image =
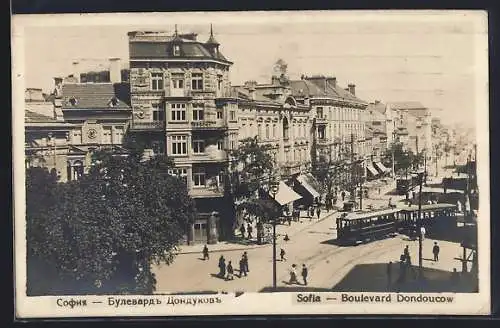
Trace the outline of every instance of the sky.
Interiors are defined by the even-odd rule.
[[[107,58],[120,57],[125,67],[128,60],[128,41],[127,32],[137,30],[159,30],[173,32],[176,23],[180,33],[198,32],[198,40],[207,40],[211,22],[222,53],[234,63],[230,72],[231,84],[238,85],[248,80],[269,83],[274,63],[280,58],[287,63],[290,78],[298,78],[302,75],[322,74],[336,77],[339,84],[344,87],[349,83],[356,84],[356,95],[366,101],[418,101],[430,109],[446,123],[463,123],[470,126],[476,106],[478,67],[477,36],[485,33],[486,28],[472,22],[466,14],[461,20],[459,15],[428,20],[428,15],[395,15],[382,19],[382,15],[365,17],[361,15],[347,17],[337,14],[323,18],[307,17],[303,15],[271,17],[261,15],[259,20],[252,20],[249,15],[239,17],[234,15],[184,17],[172,15],[160,20],[135,19],[109,20],[103,24],[78,17],[67,24],[62,19],[60,23],[37,23],[24,29],[25,86],[50,91],[53,87],[53,77],[72,74],[72,61],[79,60],[83,69],[107,68]]]

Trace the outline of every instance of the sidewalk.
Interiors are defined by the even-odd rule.
[[[278,224],[276,227],[276,234],[278,240],[287,234],[291,240],[296,235],[309,227],[325,220],[340,212],[334,210],[327,213],[324,209],[319,219],[315,218],[311,219],[307,217],[305,211],[301,211],[301,216],[298,222],[293,222],[292,220],[290,227],[287,223],[283,224]],[[241,251],[272,246],[272,243],[258,244],[257,245],[255,236],[251,241],[239,237],[233,241],[222,241],[215,244],[207,245],[210,253],[230,251]],[[181,245],[177,254],[186,254],[201,253],[204,245],[202,244],[198,244],[194,245]]]

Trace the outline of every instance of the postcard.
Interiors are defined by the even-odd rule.
[[[382,314],[485,315],[490,313],[490,271],[488,53],[487,13],[483,11],[327,11],[14,15],[12,28],[14,196],[15,304],[17,318],[249,315]]]

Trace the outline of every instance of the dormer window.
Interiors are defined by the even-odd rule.
[[[69,101],[72,106],[76,106],[78,104],[78,100],[74,97],[71,97],[69,100]]]
[[[180,45],[174,45],[173,48],[173,56],[180,56]]]
[[[110,107],[114,107],[118,105],[118,99],[115,97],[114,97],[108,102],[110,103],[108,103]]]

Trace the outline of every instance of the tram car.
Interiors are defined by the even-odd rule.
[[[419,210],[417,205],[413,205],[405,208],[389,208],[375,211],[344,213],[341,217],[337,218],[337,242],[342,245],[355,245],[381,239],[392,237],[399,233],[415,238],[418,236],[420,226],[425,227],[427,236],[444,236],[448,239],[454,238],[457,226],[456,209],[456,205],[450,204],[427,204],[421,206],[420,213],[421,211],[420,221],[418,216]]]
[[[348,246],[351,245],[355,245],[389,237],[395,236],[398,230],[400,209],[390,208],[368,212],[360,212],[344,213],[341,217],[337,218],[337,240],[340,244]]]
[[[418,236],[418,230],[421,225],[426,229],[426,235],[430,237],[444,236],[453,237],[457,226],[456,205],[452,204],[439,203],[437,204],[428,204],[422,205],[420,210],[421,215],[419,220],[419,205],[413,205],[408,207],[402,208],[399,214],[400,225],[399,232],[415,238]]]

